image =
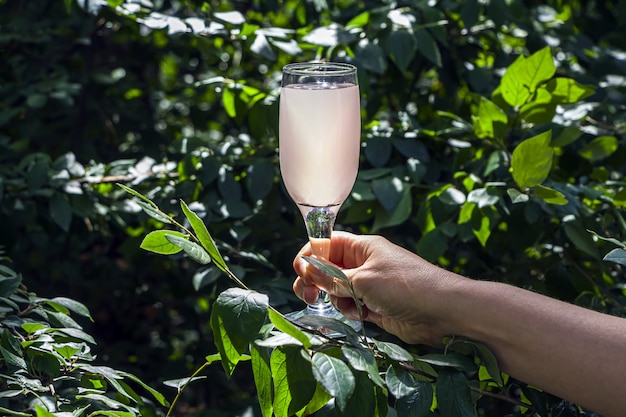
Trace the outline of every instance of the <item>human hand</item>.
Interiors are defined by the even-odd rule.
[[[439,345],[443,336],[448,335],[445,325],[445,292],[466,279],[433,265],[414,254],[398,246],[379,236],[356,235],[344,232],[334,232],[332,238],[332,242],[328,261],[340,268],[351,282],[356,297],[363,302],[362,311],[363,319],[372,322],[408,343],[424,343],[432,345]],[[317,298],[319,289],[326,291],[329,295],[332,303],[348,318],[359,320],[358,311],[348,285],[341,280],[325,274],[304,260],[302,256],[311,256],[311,246],[307,243],[294,259],[294,268],[299,277],[294,281],[293,288],[296,295],[311,305]]]

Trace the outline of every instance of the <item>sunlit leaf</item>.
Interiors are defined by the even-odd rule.
[[[554,98],[554,101],[559,104],[574,103],[581,101],[595,93],[595,90],[593,86],[579,84],[577,81],[571,78],[558,77],[549,81],[546,87],[551,93]]]
[[[604,159],[613,154],[619,148],[619,143],[616,136],[605,136],[597,137],[583,146],[579,153],[584,158],[594,162]]]
[[[140,245],[142,249],[159,254],[168,255],[175,254],[181,251],[181,247],[173,243],[166,238],[167,235],[177,236],[182,239],[186,239],[187,235],[176,231],[168,230],[157,230],[151,232],[145,236]]]
[[[268,304],[268,299],[266,295],[239,288],[231,288],[221,293],[215,302],[211,314],[210,321],[216,345],[221,355],[222,364],[227,376],[231,375],[250,343],[258,337],[258,333],[265,321]]]
[[[235,102],[235,95],[231,87],[227,84],[224,88],[222,92],[222,104],[227,114],[232,118],[236,117],[237,114]]]
[[[211,262],[211,258],[207,251],[201,246],[193,242],[189,241],[187,237],[182,237],[175,235],[171,233],[166,233],[165,238],[171,243],[175,245],[180,247],[189,257],[200,264],[207,264]]]
[[[429,417],[433,415],[430,410],[433,400],[433,392],[432,383],[417,381],[415,387],[416,389],[407,395],[400,398],[396,401],[396,409],[398,416],[407,417]]]
[[[64,297],[56,297],[49,300],[47,300],[48,304],[62,306],[73,312],[85,317],[91,318],[90,313],[85,305],[75,300]]]
[[[302,348],[297,346],[288,345],[279,347],[273,350],[271,355],[270,362],[274,385],[274,397],[273,408],[276,417],[289,417],[300,410],[305,407],[312,398],[316,390],[316,385],[312,370],[311,362],[302,356]]]
[[[564,205],[568,203],[568,201],[563,194],[549,187],[541,185],[536,185],[533,191],[533,195],[545,201],[546,203],[560,205]]]
[[[476,364],[468,357],[453,352],[448,354],[432,353],[420,356],[418,360],[435,366],[453,368],[465,372],[472,372],[476,371]]]
[[[480,138],[494,138],[502,135],[505,127],[508,122],[508,118],[504,110],[493,102],[482,96],[478,96],[478,108],[474,112],[472,119],[473,126],[475,134]]]
[[[515,149],[512,155],[511,166],[513,177],[518,186],[523,189],[529,187],[541,184],[547,177],[550,172],[552,165],[553,151],[550,145],[551,131],[547,131],[521,142]]]
[[[556,68],[550,51],[550,47],[547,46],[528,57],[520,56],[508,67],[502,78],[500,87],[502,95],[506,102],[512,106],[520,106],[526,103],[535,92],[539,85],[549,80],[556,73]]]
[[[125,185],[118,183],[116,185],[121,188],[128,193],[139,198],[150,205],[156,208],[156,204],[146,197],[140,193],[133,189]]]
[[[282,316],[276,312],[269,308],[268,314],[271,321],[277,329],[291,336],[295,339],[299,341],[305,348],[310,348],[313,344],[310,337]]]
[[[251,342],[256,339],[259,332],[267,317],[268,302],[269,302],[267,295],[239,288],[230,288],[219,295],[214,304],[212,314],[216,314],[220,316],[222,320],[222,330],[227,333],[232,344],[239,353],[244,353]]]
[[[214,241],[207,229],[205,224],[196,213],[189,209],[189,208],[185,202],[181,200],[180,202],[183,212],[190,223],[199,241],[209,254],[217,267],[224,272],[228,270],[228,267],[216,246]]]
[[[158,207],[156,207],[149,203],[142,201],[138,201],[137,203],[142,209],[145,213],[156,220],[166,224],[171,224],[172,222],[169,216],[161,211]]]
[[[394,343],[377,340],[374,340],[375,344],[378,350],[386,355],[391,359],[398,361],[404,361],[409,362],[414,360],[413,356],[404,348]]]
[[[626,266],[626,249],[622,248],[615,248],[603,257],[603,260],[606,261],[617,263]]]
[[[264,348],[259,348],[252,344],[250,346],[250,351],[252,359],[252,368],[255,385],[261,413],[263,417],[271,417],[273,413],[272,376],[270,365],[270,358],[268,349]]]

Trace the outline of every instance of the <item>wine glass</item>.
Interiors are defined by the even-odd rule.
[[[288,63],[283,69],[280,99],[279,122],[279,149],[281,174],[285,187],[302,214],[313,253],[325,259],[329,257],[332,231],[338,211],[351,191],[358,172],[361,129],[359,90],[356,67],[350,64],[329,62]],[[291,313],[286,316],[295,321],[307,315],[330,317],[341,321],[360,331],[361,323],[347,318],[334,308],[325,292],[320,291],[317,302],[298,312]],[[333,337],[341,335],[320,325],[318,330]]]

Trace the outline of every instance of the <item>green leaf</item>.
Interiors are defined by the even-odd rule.
[[[392,365],[387,369],[385,381],[391,395],[392,395],[397,399],[407,396],[413,393],[417,390],[416,385],[417,382],[411,373],[401,367]]]
[[[574,246],[579,250],[589,255],[595,259],[600,259],[600,256],[598,247],[592,236],[586,231],[581,220],[579,218],[563,223],[564,230],[567,237]]]
[[[511,167],[513,178],[520,188],[524,189],[530,187],[541,184],[548,176],[552,167],[553,151],[550,145],[551,131],[546,131],[522,142],[514,149],[511,162]]]
[[[560,104],[577,103],[594,94],[595,90],[593,86],[587,86],[579,84],[576,80],[570,78],[558,77],[551,80],[547,83],[546,88],[551,94],[555,103]]]
[[[354,390],[355,386],[355,378],[348,366],[341,360],[321,352],[316,352],[312,358],[312,368],[313,374],[317,381],[321,384],[323,388],[335,398],[335,402],[341,411],[345,410],[347,402]]]
[[[163,213],[160,209],[151,203],[147,203],[143,201],[138,201],[137,203],[147,215],[151,217],[160,222],[167,224],[171,224],[172,222],[171,218],[167,214]]]
[[[439,354],[441,353],[431,353],[419,357],[419,361],[425,362],[435,366],[456,369],[460,371],[471,373],[476,371],[476,364],[471,359],[466,356],[455,353]]]
[[[35,404],[36,417],[56,417],[56,415],[52,413],[45,408],[39,405],[40,404]]]
[[[214,241],[207,229],[204,223],[195,212],[191,211],[185,202],[181,200],[181,207],[186,217],[189,221],[199,241],[206,250],[217,267],[224,272],[228,271],[228,267],[216,246]]]
[[[248,346],[257,336],[267,317],[268,297],[263,294],[239,288],[230,288],[219,295],[214,304],[211,316],[211,327],[213,331],[216,344],[222,356],[222,363],[227,375],[231,375],[242,354],[247,350]]]
[[[163,385],[174,388],[180,393],[184,387],[190,383],[198,380],[202,380],[207,378],[207,376],[198,376],[194,377],[188,377],[182,378],[163,381]]]
[[[471,394],[470,388],[467,380],[462,372],[448,368],[444,368],[439,373],[436,384],[437,400],[438,407],[442,417],[475,417],[476,413]]]
[[[123,382],[123,373],[106,366],[95,366],[81,363],[77,363],[76,366],[85,371],[104,377],[110,386],[111,386],[121,395],[131,401],[137,403],[141,401],[140,398],[135,391],[130,388],[127,384]]]
[[[236,116],[235,95],[232,90],[227,83],[224,87],[222,94],[222,104],[226,112],[231,118],[235,118]]]
[[[359,46],[355,48],[355,53],[358,60],[362,62],[363,68],[376,74],[384,74],[387,68],[387,62],[383,48],[379,45],[369,42],[359,43]]]
[[[500,200],[500,195],[498,191],[492,188],[478,188],[471,191],[470,192],[467,197],[467,201],[471,203],[476,203],[479,209],[489,206],[497,205]]]
[[[468,29],[475,25],[478,21],[481,10],[481,6],[477,0],[467,0],[461,3],[461,8],[460,12],[464,27]]]
[[[513,188],[509,188],[508,190],[507,188],[507,193],[509,196],[513,204],[521,203],[526,202],[530,199],[528,195],[523,193],[518,190]]]
[[[482,96],[479,96],[477,109],[473,109],[473,114],[472,118],[474,133],[480,138],[494,138],[502,136],[508,122],[508,118],[505,112],[497,105],[493,102]]]
[[[304,326],[308,326],[313,329],[322,331],[325,330],[331,330],[335,333],[344,336],[348,342],[354,345],[359,345],[360,341],[360,336],[351,325],[348,324],[335,318],[312,314],[302,316],[298,320],[299,323]]]
[[[82,346],[76,343],[65,343],[63,344],[53,345],[53,349],[66,359],[70,359],[78,352],[82,349]]]
[[[93,337],[87,333],[80,329],[74,328],[60,328],[52,330],[57,331],[74,338],[80,340],[90,343],[95,345],[96,343]]]
[[[302,256],[302,260],[303,259],[325,274],[339,279],[349,285],[350,282],[346,275],[338,268],[331,264],[323,261],[319,259],[308,256]]]
[[[273,404],[274,412],[276,417],[289,417],[296,413],[307,405],[312,398],[316,390],[316,384],[313,375],[311,362],[302,355],[302,348],[298,346],[286,345],[274,349],[271,355],[270,362],[274,385],[274,400]]]
[[[393,360],[399,361],[412,362],[414,359],[412,355],[408,351],[402,347],[394,343],[376,340],[374,342],[378,350]]]
[[[12,368],[27,369],[27,365],[20,348],[19,343],[14,336],[7,331],[3,331],[0,338],[0,355],[4,360],[5,364]]]
[[[140,248],[159,254],[168,255],[175,254],[181,251],[182,248],[168,240],[166,236],[169,235],[177,236],[182,239],[187,239],[187,235],[176,231],[168,230],[155,230],[146,235],[140,245]]]
[[[410,63],[414,57],[417,50],[417,43],[416,39],[409,31],[404,28],[396,28],[398,29],[393,29],[388,38],[386,43],[388,54],[391,59],[402,73],[406,71]]]
[[[428,382],[416,381],[416,389],[409,394],[400,398],[396,402],[396,410],[398,416],[407,417],[429,417],[433,415],[430,410],[433,400],[433,391],[432,384]]]
[[[117,186],[121,188],[128,193],[134,196],[139,198],[150,205],[155,208],[158,208],[156,204],[148,198],[143,195],[135,190],[122,184],[118,183],[116,183]]]
[[[391,214],[381,207],[376,210],[376,214],[373,226],[372,227],[372,233],[386,227],[392,227],[404,223],[410,216],[412,211],[413,205],[412,201],[411,188],[404,185],[401,199]]]
[[[580,155],[591,162],[596,162],[606,158],[614,153],[619,147],[619,143],[616,136],[601,136],[596,138],[589,143],[585,144],[579,152]]]
[[[320,384],[316,384],[316,389],[311,400],[307,403],[306,407],[299,412],[297,416],[308,416],[312,415],[324,407],[328,404],[332,397]]]
[[[419,29],[415,31],[415,35],[417,43],[417,50],[431,62],[431,63],[440,68],[442,67],[442,63],[441,54],[438,47],[436,42],[427,29]]]
[[[555,116],[557,104],[554,100],[554,98],[545,86],[541,86],[536,92],[532,100],[522,105],[519,112],[522,119],[528,123],[537,124],[542,124],[551,122]]]
[[[534,196],[540,198],[546,202],[546,203],[560,205],[564,205],[568,203],[568,201],[563,194],[549,187],[541,185],[536,185],[534,188]]]
[[[372,190],[376,196],[379,202],[384,208],[387,213],[392,213],[402,199],[405,186],[401,179],[397,177],[387,177],[385,178],[373,180],[371,184]]]
[[[372,351],[366,348],[344,345],[341,348],[343,355],[352,368],[358,371],[366,372],[374,383],[382,388],[386,387],[385,383],[380,374],[376,360]]]
[[[281,315],[272,309],[268,309],[269,317],[272,323],[277,329],[286,334],[292,337],[298,341],[306,348],[310,348],[313,344],[312,340],[307,334],[303,332],[297,327],[290,322]]]
[[[85,305],[75,300],[63,297],[56,297],[46,301],[50,305],[55,306],[55,305],[64,307],[75,313],[80,315],[91,319],[90,313]]]
[[[66,232],[70,231],[69,230],[72,218],[72,208],[69,202],[67,195],[55,192],[50,200],[49,207],[49,212],[51,217],[58,226]]]
[[[254,162],[247,168],[245,181],[247,189],[251,199],[255,201],[262,200],[269,194],[273,187],[276,174],[275,169],[275,164],[268,157]]]
[[[443,230],[437,228],[428,232],[421,237],[417,244],[416,251],[420,256],[429,261],[434,262],[448,249],[448,241],[442,231]],[[472,206],[476,206],[473,203]]]
[[[556,68],[551,55],[550,48],[547,46],[527,58],[521,56],[508,67],[502,78],[500,87],[502,95],[506,102],[512,106],[520,106],[526,103],[536,91],[540,84],[544,83],[554,76]]]
[[[479,343],[467,340],[455,341],[449,347],[462,354],[472,354],[477,356],[485,367],[491,379],[501,386],[503,386],[503,381],[501,372],[495,355],[485,346]]]
[[[263,417],[272,417],[273,413],[272,384],[272,375],[270,365],[270,358],[268,353],[268,349],[264,348],[260,349],[253,344],[250,347],[252,370],[257,393],[257,396]]]
[[[201,246],[195,243],[189,241],[186,236],[182,237],[175,235],[171,233],[166,233],[165,237],[169,242],[179,247],[191,258],[195,261],[201,264],[207,264],[211,262],[211,257],[207,251]]]
[[[136,376],[130,373],[126,372],[120,372],[120,375],[129,379],[133,381],[138,384],[151,394],[158,402],[161,405],[165,407],[169,407],[169,403],[162,394],[145,383]]]
[[[14,294],[19,287],[22,282],[21,276],[11,276],[7,277],[3,276],[0,276],[0,297],[7,298]]]
[[[355,382],[355,388],[353,393],[348,400],[344,410],[341,410],[336,403],[335,406],[335,411],[340,417],[369,416],[386,415],[377,413],[377,397],[378,391],[366,374],[362,372],[357,372],[354,374]]]

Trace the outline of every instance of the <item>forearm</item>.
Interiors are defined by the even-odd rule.
[[[521,289],[503,284],[468,280],[454,290],[455,294],[449,301],[449,329],[455,334],[485,343],[497,357],[503,370],[513,377],[558,396],[572,401],[602,414],[606,417],[626,415],[626,397],[623,392],[623,383],[626,379],[626,320],[601,314]]]

